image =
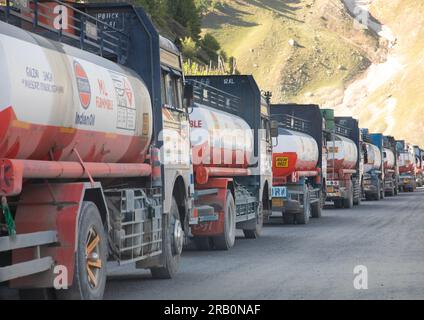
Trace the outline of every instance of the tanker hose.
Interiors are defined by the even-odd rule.
[[[1,206],[3,214],[4,215],[8,233],[8,234],[13,237],[16,235],[16,228],[14,220],[9,208],[6,197],[3,196],[1,200]]]

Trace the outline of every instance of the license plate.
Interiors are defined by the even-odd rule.
[[[288,157],[276,157],[276,167],[279,168],[288,168],[289,164],[289,162]]]
[[[287,188],[285,187],[273,187],[272,190],[272,198],[287,198]]]
[[[275,207],[282,207],[284,206],[283,199],[281,198],[273,198],[272,201],[272,206]]]

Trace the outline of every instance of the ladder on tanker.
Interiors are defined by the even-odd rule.
[[[95,54],[124,65],[128,57],[129,47],[129,36],[123,30],[119,30],[95,17],[75,8],[67,3],[56,0],[43,1],[39,0],[2,0],[0,3],[0,20],[18,27],[35,33],[52,40],[67,44],[72,46]]]

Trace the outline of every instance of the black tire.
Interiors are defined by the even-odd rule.
[[[212,243],[212,239],[209,237],[195,237],[194,236],[193,241],[197,250],[203,251],[207,251],[212,249],[213,245]]]
[[[243,231],[245,238],[250,239],[255,239],[259,238],[262,232],[264,219],[263,214],[263,207],[261,203],[258,207],[258,214],[256,218],[256,220],[255,229],[253,230],[244,229]]]
[[[283,212],[282,219],[283,217],[283,223],[286,225],[293,225],[295,222],[295,215],[292,213]]]
[[[353,190],[351,190],[353,189],[349,190],[348,197],[347,199],[343,199],[343,207],[347,209],[352,209],[354,204],[353,199]]]
[[[54,300],[56,297],[54,290],[55,289],[49,288],[41,288],[39,289],[20,289],[18,292],[20,300]]]
[[[335,200],[334,201],[334,207],[338,209],[339,209],[343,208],[343,199],[337,199]]]
[[[320,201],[312,204],[311,205],[311,217],[314,218],[320,218],[322,215],[322,202]]]
[[[73,282],[71,286],[68,290],[57,290],[56,294],[59,299],[74,300],[99,300],[103,298],[106,281],[107,272],[106,268],[108,251],[106,235],[99,211],[96,205],[92,202],[84,201],[82,205],[79,217],[77,246],[76,250]],[[92,261],[88,260],[86,252],[92,246]],[[99,263],[101,267],[89,267],[89,263]],[[91,269],[91,278],[87,269]]]
[[[163,252],[165,264],[161,267],[155,267],[150,269],[152,277],[156,279],[170,279],[174,277],[178,270],[183,243],[183,235],[182,226],[180,220],[180,216],[177,203],[175,198],[173,195],[170,211],[163,228]],[[176,240],[176,234],[179,233],[178,240]]]
[[[362,201],[360,196],[356,198],[354,198],[353,203],[354,206],[358,206],[362,204],[361,203]]]
[[[311,205],[309,201],[309,197],[308,196],[306,201],[304,201],[304,204],[303,209],[301,212],[297,213],[295,217],[296,221],[297,224],[304,225],[308,223],[310,218],[311,210]]]
[[[213,239],[216,250],[228,250],[234,246],[235,242],[236,225],[235,221],[236,215],[236,209],[234,199],[230,191],[227,191],[226,200],[226,205],[224,213],[224,232],[222,235],[214,237]]]

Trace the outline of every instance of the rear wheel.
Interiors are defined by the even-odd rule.
[[[323,203],[320,197],[320,201],[316,202],[312,204],[311,205],[311,217],[314,218],[320,218],[322,215],[322,211]]]
[[[193,240],[194,243],[196,248],[201,251],[206,251],[212,249],[213,245],[212,244],[212,239],[209,237],[194,237]]]
[[[167,223],[163,228],[163,253],[165,262],[164,266],[152,268],[150,269],[152,277],[158,279],[169,279],[173,277],[178,270],[180,258],[183,246],[184,238],[184,234],[180,220],[180,217],[177,203],[175,197],[173,197],[170,212],[168,216]]]
[[[257,210],[258,210],[258,213],[256,218],[256,222],[255,229],[253,230],[244,229],[243,231],[245,238],[251,239],[255,239],[259,238],[262,232],[263,226],[263,207],[261,203],[260,203]]]
[[[343,207],[343,200],[341,199],[338,199],[334,200],[334,207],[338,209],[344,208]]]
[[[295,223],[295,215],[292,213],[283,212],[283,216],[282,214],[283,219],[283,223],[286,225],[291,225]]]
[[[213,238],[214,244],[216,249],[221,250],[228,250],[234,246],[235,242],[236,225],[235,221],[236,211],[234,199],[230,191],[227,191],[226,201],[226,205],[224,213],[224,233],[221,235]]]
[[[299,224],[306,224],[310,221],[309,220],[311,212],[311,206],[310,202],[309,195],[305,195],[304,199],[303,210],[300,212],[296,214],[296,223]]]
[[[56,290],[57,298],[72,300],[97,300],[103,298],[106,281],[106,274],[107,252],[108,252],[105,232],[98,208],[93,202],[84,201],[82,205],[79,219],[78,230],[78,235],[73,280],[72,286],[66,290]]]
[[[351,187],[348,193],[348,197],[347,199],[343,199],[343,206],[344,208],[349,209],[353,208],[354,203],[353,202],[353,189],[352,191]]]

